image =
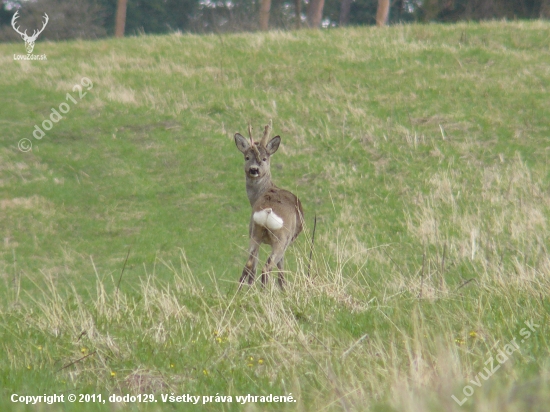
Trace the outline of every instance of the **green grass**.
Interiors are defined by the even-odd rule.
[[[354,29],[203,36],[185,35],[149,36],[92,42],[38,43],[35,52],[47,54],[48,61],[13,61],[12,55],[23,51],[22,43],[1,45],[0,116],[0,410],[112,410],[113,405],[68,403],[34,408],[10,402],[11,395],[70,394],[154,394],[157,402],[125,405],[131,410],[521,411],[544,410],[550,398],[549,312],[550,110],[548,106],[550,23],[539,21]],[[258,285],[237,293],[237,282],[246,258],[249,205],[245,194],[242,158],[231,139],[251,122],[257,135],[269,120],[283,141],[271,164],[275,182],[302,198],[308,228],[287,254],[288,290],[280,292],[273,281],[265,291]],[[515,338],[520,348],[481,387],[472,384],[499,350]],[[31,131],[65,100],[68,92],[79,102],[39,141]],[[162,402],[161,394],[231,395],[233,402],[194,405]],[[289,395],[297,402],[237,404],[236,395]],[[306,278],[313,215],[319,218],[310,280]],[[86,76],[94,85],[80,101],[73,88]],[[531,319],[540,326],[526,340],[520,333]],[[21,138],[31,139],[33,150],[23,154],[16,146]],[[461,407],[451,397],[462,398],[466,384],[475,391]]]

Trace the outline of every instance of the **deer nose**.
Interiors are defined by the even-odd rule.
[[[257,167],[251,167],[249,170],[250,175],[254,176],[259,175],[259,168]]]

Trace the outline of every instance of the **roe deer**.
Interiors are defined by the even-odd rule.
[[[240,280],[239,289],[246,280],[251,285],[255,278],[259,248],[262,243],[271,245],[272,251],[262,271],[261,279],[262,285],[266,285],[268,276],[274,265],[278,267],[278,284],[283,289],[285,281],[283,273],[284,255],[286,249],[297,237],[302,230],[303,211],[299,199],[292,193],[274,185],[271,179],[270,164],[270,158],[277,150],[281,141],[280,136],[276,136],[268,141],[269,126],[265,126],[263,137],[259,143],[253,141],[251,129],[249,124],[249,141],[237,132],[234,137],[237,148],[245,155],[246,189],[249,201],[252,208],[252,213],[249,225],[249,258],[243,270]]]

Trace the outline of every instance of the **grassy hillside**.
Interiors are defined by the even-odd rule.
[[[101,394],[106,403],[63,403],[63,410],[112,410],[110,395],[153,394],[157,402],[126,403],[136,410],[514,411],[543,410],[550,400],[549,310],[550,128],[549,84],[550,24],[546,22],[411,26],[210,36],[177,35],[91,42],[37,43],[35,53],[47,54],[47,61],[13,61],[13,54],[23,53],[23,43],[0,45],[0,232],[0,410],[58,410],[59,405],[32,408],[10,401],[12,395]],[[302,198],[308,229],[287,253],[288,289],[281,293],[272,281],[265,291],[257,285],[237,293],[237,281],[246,259],[249,206],[244,189],[243,160],[231,137],[251,122],[257,135],[270,120],[283,143],[271,161],[274,181]],[[237,395],[290,395],[295,402],[237,402]],[[161,395],[232,396],[193,406]],[[63,116],[38,140],[32,130],[50,117],[52,107]],[[306,278],[313,215],[319,218],[310,280]]]

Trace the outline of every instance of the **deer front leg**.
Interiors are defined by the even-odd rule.
[[[247,280],[249,285],[253,283],[255,278],[256,270],[258,259],[259,245],[254,239],[250,239],[249,252],[249,257],[245,266],[243,270],[242,275],[239,281],[240,285],[239,288],[241,288],[243,283]]]

